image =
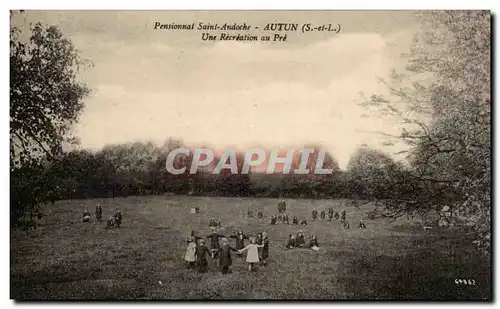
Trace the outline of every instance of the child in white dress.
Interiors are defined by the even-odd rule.
[[[256,240],[255,237],[251,237],[250,240],[250,244],[249,244],[244,248],[240,250],[239,251],[240,255],[243,252],[248,250],[246,260],[247,264],[248,262],[248,267],[249,271],[252,271],[254,267],[258,262],[259,264],[259,257],[258,248],[261,248],[265,245],[260,245],[256,244]]]
[[[185,255],[186,269],[191,269],[195,268],[196,256],[196,248],[197,248],[196,244],[196,240],[194,236],[190,237],[189,237],[187,241],[188,243]]]

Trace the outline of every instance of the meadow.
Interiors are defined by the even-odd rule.
[[[306,216],[309,226],[270,225],[270,216],[277,213],[277,199],[257,198],[228,198],[173,196],[151,196],[108,199],[66,200],[45,208],[37,229],[29,233],[11,229],[11,298],[21,300],[85,299],[90,300],[121,299],[289,299],[341,300],[384,299],[445,300],[468,299],[482,300],[490,298],[489,262],[475,252],[469,235],[439,228],[428,231],[422,229],[420,222],[403,218],[393,221],[386,219],[369,220],[364,211],[370,209],[369,204],[362,209],[347,205],[349,201],[328,200],[287,199],[287,213],[300,219]],[[209,260],[210,272],[203,274],[184,269],[183,261],[187,238],[193,229],[204,235],[209,235],[208,223],[211,217],[222,220],[222,233],[228,236],[241,227],[248,235],[267,230],[270,240],[270,258],[268,267],[261,267],[255,272],[248,272],[243,258],[233,257],[232,273],[223,276],[218,270],[216,263]],[[105,218],[121,208],[124,218],[121,229],[105,229],[105,222],[81,223],[82,212],[87,208],[93,214],[97,203],[102,204]],[[293,233],[302,228],[308,240],[310,235],[316,234],[321,248],[318,252],[305,249],[283,250],[288,234]],[[351,228],[345,231],[339,221],[311,220],[311,210],[316,207],[319,211],[332,206],[338,213],[345,208]],[[255,214],[261,208],[264,213],[264,219],[245,217],[249,206]],[[475,279],[475,285],[456,284],[455,279]],[[366,230],[357,229],[357,225],[362,218],[366,224]],[[200,207],[200,214],[190,214],[191,207]]]

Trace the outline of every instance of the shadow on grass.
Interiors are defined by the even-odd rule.
[[[490,289],[490,267],[489,260],[481,255],[470,245],[471,241],[466,235],[425,235],[411,241],[409,249],[397,256],[381,255],[374,255],[369,252],[346,253],[351,256],[339,259],[342,263],[341,267],[342,271],[337,279],[343,283],[347,293],[357,299],[388,299],[411,300],[491,300]],[[477,285],[456,284],[455,279],[474,279]]]

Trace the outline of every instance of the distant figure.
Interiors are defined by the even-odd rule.
[[[119,229],[122,222],[122,215],[120,210],[116,210],[118,211],[116,212],[114,218],[115,216],[115,224]]]
[[[90,212],[86,209],[83,214],[83,222],[90,222],[90,218],[91,218]]]
[[[109,218],[108,216],[107,223],[107,228],[110,228],[115,226],[115,218],[114,216],[110,216]]]
[[[290,234],[286,244],[285,247],[285,249],[291,249],[295,247],[296,246],[295,235]]]
[[[298,218],[295,216],[294,215],[292,222],[293,225],[298,225],[299,223]]]
[[[234,238],[236,240],[236,244],[235,248],[238,250],[240,250],[244,248],[245,247],[244,240],[249,238],[243,232],[243,230],[239,229],[237,233],[230,236],[230,238]]]
[[[367,228],[366,227],[366,226],[363,221],[364,220],[360,220],[358,227],[358,228],[363,229]]]
[[[248,251],[247,254],[246,261],[248,265],[248,270],[251,271],[254,269],[255,265],[260,262],[259,256],[258,249],[264,247],[264,245],[260,245],[256,244],[256,241],[254,237],[251,237],[250,240],[250,244],[249,244],[243,249],[239,250],[240,254],[244,252],[244,251]]]
[[[249,209],[251,208],[248,208],[247,213],[247,217],[253,217],[253,214],[251,210]]]
[[[262,243],[261,243],[263,246],[261,250],[261,256],[260,254],[261,259],[260,261],[260,265],[265,266],[267,266],[267,260],[269,257],[269,240],[268,236],[266,232],[263,232],[262,235]]]
[[[230,272],[229,268],[232,264],[232,262],[231,251],[238,252],[239,254],[239,250],[232,248],[229,244],[228,240],[224,237],[222,240],[222,245],[218,252],[219,260],[219,267],[222,274],[226,274]]]
[[[314,220],[312,221],[317,220],[318,213],[315,207],[312,212],[312,220]]]
[[[303,225],[307,225],[307,221],[306,218],[303,218],[303,219],[300,224]]]
[[[339,219],[339,215],[338,212],[335,212],[334,218],[336,219],[334,220],[338,220]]]
[[[350,224],[346,221],[344,221],[344,229],[349,229],[350,228]]]
[[[210,222],[209,223],[209,227],[216,227],[217,225],[217,224],[214,218],[211,218]]]
[[[332,208],[329,208],[328,211],[328,221],[332,221],[332,220],[334,216],[334,212]]]
[[[283,223],[286,224],[291,224],[289,222],[289,218],[287,214],[286,213],[283,217]]]
[[[201,239],[196,251],[196,260],[197,268],[199,273],[203,273],[207,271],[208,263],[206,258],[207,254],[211,256],[211,252],[205,245],[205,240]]]
[[[316,235],[312,235],[311,239],[309,243],[309,249],[311,249],[317,251],[318,248],[319,250],[319,246]]]
[[[263,217],[263,212],[260,210],[258,213],[257,217],[260,219],[264,218]]]
[[[282,198],[278,204],[278,212],[280,213],[284,213],[286,210],[286,203]]]
[[[219,219],[216,224],[216,227],[220,229],[221,227],[221,222]]]
[[[296,237],[295,241],[296,247],[300,247],[302,248],[306,246],[304,235],[303,236],[302,230],[299,230]]]
[[[187,240],[187,246],[185,256],[186,268],[189,269],[194,269],[196,266],[196,250],[197,248],[196,241],[195,237],[189,237]]]
[[[341,222],[345,222],[346,220],[346,213],[344,209],[342,212],[341,218]]]
[[[102,212],[103,214],[102,207],[98,204],[96,207],[95,216],[96,214],[96,219],[99,221],[101,221],[102,217]]]
[[[326,215],[325,210],[322,210],[320,214],[320,217],[323,221],[325,219]]]
[[[276,216],[274,215],[271,216],[271,220],[270,224],[272,225],[276,225],[277,224],[276,220],[277,222]]]

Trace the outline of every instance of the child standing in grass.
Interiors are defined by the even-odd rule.
[[[188,243],[185,255],[186,267],[187,269],[191,269],[195,268],[196,256],[196,249],[197,249],[195,236],[191,236],[193,237],[189,237],[187,241]]]
[[[211,240],[211,245],[210,249],[214,250],[218,250],[220,247],[220,239],[224,237],[226,237],[225,236],[214,229],[213,229],[211,234],[208,235],[204,238],[210,238]]]
[[[305,247],[306,243],[305,245],[305,240],[304,236],[302,232],[302,230],[299,230],[296,237],[296,246],[299,247]]]
[[[244,240],[249,238],[243,233],[243,230],[239,229],[237,233],[237,234],[232,235],[229,237],[237,239],[236,240],[236,244],[235,248],[238,250],[242,249],[245,247]],[[241,256],[241,254],[238,254],[238,256]]]
[[[90,222],[90,212],[86,209],[84,213],[83,214],[83,222]]]
[[[295,236],[291,234],[290,234],[286,244],[285,247],[285,249],[291,249],[295,247]]]
[[[196,260],[197,264],[198,272],[202,273],[206,272],[208,267],[208,263],[206,258],[207,254],[211,256],[211,252],[205,245],[205,240],[200,238],[199,245],[196,249]]]
[[[222,241],[222,245],[218,252],[219,260],[219,264],[220,270],[222,274],[226,274],[230,272],[229,268],[232,264],[232,262],[231,251],[238,252],[238,250],[231,247],[227,239],[223,237]]]
[[[248,251],[247,253],[246,262],[248,263],[248,267],[249,271],[252,271],[257,263],[259,263],[259,256],[258,249],[264,247],[264,245],[260,245],[256,244],[256,240],[255,237],[251,237],[250,240],[250,244],[249,244],[244,248],[240,250],[239,251],[240,254],[244,252],[244,251]]]
[[[262,243],[263,246],[261,250],[261,265],[266,266],[267,266],[267,260],[269,257],[269,240],[268,236],[266,232],[263,232],[262,234],[263,238]]]
[[[312,235],[311,239],[309,243],[309,248],[313,250],[317,251],[319,250],[319,246],[316,235]]]

